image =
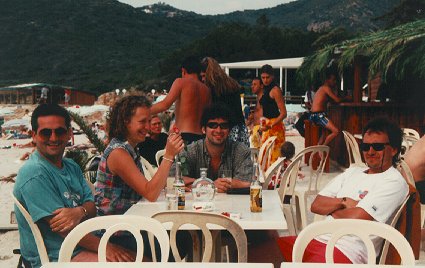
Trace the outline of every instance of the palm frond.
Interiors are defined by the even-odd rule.
[[[78,114],[73,112],[69,112],[73,120],[80,128],[86,135],[89,140],[95,147],[98,151],[99,153],[103,153],[106,147],[104,143],[99,139],[96,133],[94,133],[92,129],[86,123],[82,117]]]

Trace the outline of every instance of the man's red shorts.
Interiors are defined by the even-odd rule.
[[[303,262],[318,263],[326,263],[325,255],[326,249],[326,244],[313,239],[308,245],[305,250],[303,257]],[[292,256],[293,248],[295,241],[297,237],[295,236],[287,236],[285,237],[281,237],[276,240],[278,244],[281,252],[284,258],[285,262],[292,262]],[[334,263],[343,263],[350,264],[352,263],[340,250],[335,247],[334,250]]]

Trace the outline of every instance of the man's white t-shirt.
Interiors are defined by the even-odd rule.
[[[349,169],[332,180],[318,195],[341,198],[348,197],[359,202],[356,207],[362,208],[378,222],[387,223],[391,222],[394,215],[408,194],[408,185],[398,170],[392,167],[384,172],[376,174],[366,174],[365,171],[369,168],[355,167]],[[355,236],[344,236],[336,243],[336,247],[342,252],[354,263],[367,263],[367,251],[361,239]],[[371,239],[375,247],[376,252],[379,253],[383,239],[375,236]],[[323,235],[315,239],[326,244],[330,239],[330,235]],[[332,220],[333,216],[328,216],[326,220]]]

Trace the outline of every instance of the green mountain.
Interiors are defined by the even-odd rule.
[[[156,78],[159,72],[160,60],[165,59],[176,52],[200,42],[221,23],[235,21],[249,24],[268,23],[277,27],[293,27],[304,30],[309,29],[315,30],[323,29],[322,25],[332,27],[343,26],[352,31],[376,29],[377,25],[370,19],[387,13],[399,0],[343,0],[339,1],[327,0],[300,0],[273,8],[254,11],[234,12],[226,15],[212,16],[204,16],[191,12],[179,10],[163,4],[159,4],[137,8],[112,0],[0,0],[0,86],[22,83],[39,82],[65,85],[100,92],[132,85],[146,85],[148,81]],[[162,66],[160,70],[176,68],[177,66]],[[250,59],[247,53],[246,60]],[[262,20],[257,19],[263,15]]]
[[[255,10],[248,10],[241,12],[235,12],[223,15],[216,16],[216,19],[223,21],[231,21],[246,22],[254,25],[260,16],[265,15],[270,24],[274,26],[281,27],[295,28],[312,31],[319,31],[328,30],[332,28],[341,27],[351,31],[368,31],[378,29],[381,25],[373,19],[390,11],[395,6],[400,3],[400,0],[302,0],[298,0],[271,8]]]
[[[21,0],[7,1],[0,1],[0,85],[6,85],[30,82],[43,82],[66,85],[98,91],[104,91],[119,87],[140,83],[144,79],[157,73],[155,63],[171,51],[200,37],[213,26],[204,26],[209,20],[200,16],[190,16],[167,18],[153,14],[148,14],[130,6],[113,0]]]

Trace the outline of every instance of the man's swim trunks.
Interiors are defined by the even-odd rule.
[[[316,124],[317,125],[322,126],[320,127],[325,127],[329,121],[325,112],[311,112],[309,118],[309,120]]]
[[[183,133],[182,131],[181,135],[183,140],[185,141],[186,145],[188,145],[195,141],[196,141],[203,138],[205,136],[201,134],[197,134],[185,132]]]

